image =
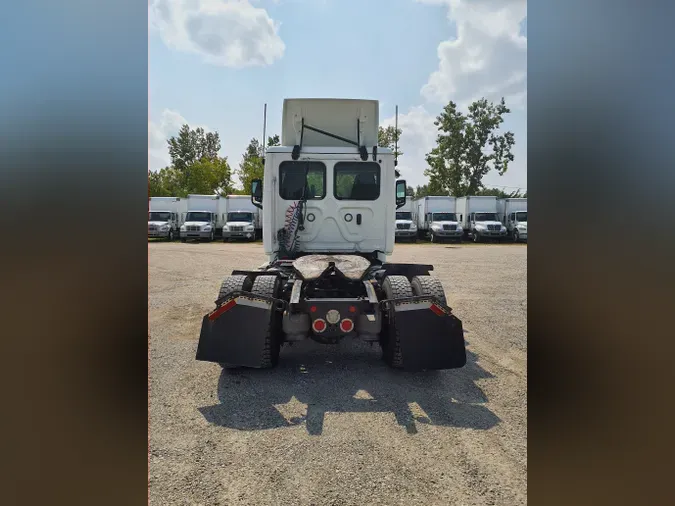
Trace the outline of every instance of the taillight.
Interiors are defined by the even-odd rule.
[[[327,325],[324,319],[315,319],[312,325],[313,330],[317,333],[320,333],[326,330]]]
[[[350,319],[347,318],[342,320],[340,324],[340,328],[342,332],[347,333],[352,331],[354,327],[354,322]]]

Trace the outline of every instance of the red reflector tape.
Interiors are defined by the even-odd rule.
[[[209,321],[213,321],[219,317],[227,311],[236,305],[236,299],[231,299],[208,315]]]
[[[432,304],[431,303],[430,308],[437,316],[445,316],[445,312],[438,306],[436,304]]]

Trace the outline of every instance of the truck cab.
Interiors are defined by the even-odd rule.
[[[148,238],[163,238],[172,241],[179,235],[179,230],[180,226],[179,222],[180,218],[177,212],[169,211],[160,211],[154,210],[148,212]]]
[[[183,243],[189,240],[202,240],[213,241],[215,234],[217,218],[217,213],[205,210],[193,210],[186,213],[185,221],[180,228],[180,238]]]
[[[460,243],[463,234],[463,229],[457,218],[456,213],[452,212],[429,212],[425,218],[428,223],[429,237],[432,243],[444,239],[450,239]]]
[[[242,210],[234,210],[226,213],[225,221],[222,232],[223,242],[233,239],[238,238],[251,240],[255,240],[255,216],[252,211]]]
[[[516,242],[522,241],[527,242],[527,211],[516,211],[509,213],[506,217],[506,226],[508,235]]]

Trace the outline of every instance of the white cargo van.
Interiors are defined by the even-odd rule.
[[[430,239],[433,243],[446,239],[453,240],[459,242],[463,235],[463,230],[456,215],[456,198],[451,196],[427,196],[414,201],[417,226],[420,236]]]
[[[253,205],[250,195],[230,195],[226,197],[227,206],[226,211],[223,215],[223,223],[222,236],[224,242],[237,238],[253,240],[261,236],[262,229],[261,225],[259,209]]]
[[[506,229],[503,224],[499,221],[498,212],[498,205],[496,196],[470,196],[466,197],[457,197],[456,209],[463,227],[466,235],[470,235],[474,242],[480,242],[486,239],[492,239],[500,241],[506,237]]]

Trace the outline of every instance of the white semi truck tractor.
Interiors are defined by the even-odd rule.
[[[268,260],[257,269],[239,268],[224,277],[213,308],[203,318],[196,359],[219,363],[223,366],[265,368],[276,366],[282,346],[307,339],[332,345],[348,337],[380,344],[383,360],[391,367],[414,371],[464,367],[466,355],[462,323],[448,306],[441,280],[431,275],[432,265],[387,262],[395,243],[395,212],[406,205],[406,180],[396,180],[394,153],[390,149],[378,146],[379,106],[377,100],[285,99],[282,121],[282,145],[266,150],[263,180],[251,181],[251,200],[263,213],[263,247]]]

